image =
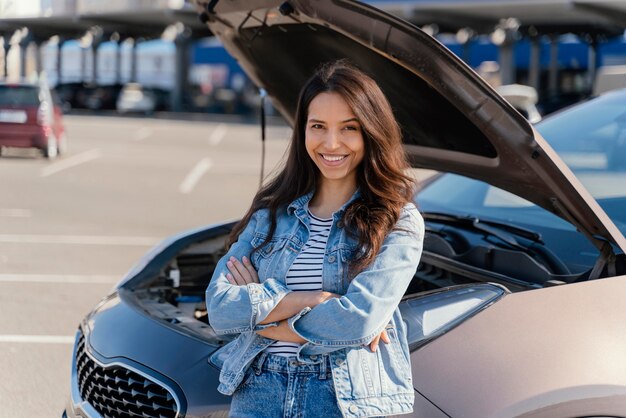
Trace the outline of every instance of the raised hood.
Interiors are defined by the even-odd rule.
[[[266,0],[196,0],[199,12],[204,12],[209,27],[257,85],[265,89],[276,107],[289,122],[293,124],[298,93],[305,81],[321,63],[338,58],[348,58],[377,81],[387,96],[402,127],[405,147],[413,166],[455,173],[481,180],[525,198],[573,223],[592,240],[599,249],[603,246],[601,237],[616,244],[626,253],[626,241],[610,219],[536,130],[470,68],[435,39],[409,23],[360,2],[343,0],[291,0],[287,2]]]

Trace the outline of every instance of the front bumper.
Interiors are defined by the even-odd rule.
[[[154,373],[150,374],[145,372],[128,360],[120,359],[104,364],[94,353],[90,353],[87,348],[87,337],[83,334],[82,329],[77,332],[73,355],[71,382],[71,393],[67,408],[69,416],[94,418],[104,416],[154,416],[175,418],[181,416],[181,400],[176,390],[163,381]]]
[[[205,417],[227,410],[230,399],[217,392],[219,372],[208,364],[207,358],[217,347],[177,331],[135,309],[125,298],[116,293],[108,298],[91,314],[84,320],[77,335],[73,353],[70,394],[65,411],[68,418],[99,418],[105,416],[117,417],[158,416],[177,418],[184,417]]]

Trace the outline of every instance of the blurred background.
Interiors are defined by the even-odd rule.
[[[237,64],[211,35],[190,2],[181,0],[0,0],[0,35],[3,47],[0,51],[0,74],[8,80],[31,77],[43,70],[47,76],[49,85],[55,89],[65,110],[105,110],[146,113],[157,111],[250,114],[258,105],[256,90]],[[532,87],[537,92],[537,107],[540,114],[548,114],[564,106],[625,83],[626,43],[624,36],[626,5],[622,0],[576,0],[527,1],[521,0],[480,1],[466,0],[379,0],[366,2],[412,22],[437,38],[495,86],[520,84]]]
[[[77,324],[148,249],[166,237],[182,230],[240,217],[247,208],[260,183],[262,146],[258,112],[262,102],[256,88],[207,28],[192,3],[181,0],[0,0],[0,287],[0,417],[60,417],[69,393],[72,347]],[[626,85],[626,0],[380,0],[367,2],[411,22],[437,38],[500,91],[531,122],[583,99]],[[268,118],[265,161],[265,176],[281,162],[291,131],[268,103],[264,105]],[[416,177],[425,178],[431,173],[418,171]]]

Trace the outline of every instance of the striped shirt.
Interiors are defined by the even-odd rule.
[[[316,291],[323,290],[322,285],[322,272],[325,252],[329,234],[334,218],[324,219],[314,216],[309,210],[310,222],[310,234],[308,239],[287,273],[286,278],[286,287],[293,291]],[[265,349],[268,353],[281,356],[295,356],[301,344],[281,341],[277,341]]]

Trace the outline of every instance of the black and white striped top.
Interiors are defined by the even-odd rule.
[[[310,234],[308,240],[294,261],[286,276],[286,286],[293,291],[311,291],[322,290],[322,272],[325,252],[328,238],[333,221],[333,218],[324,219],[314,216],[309,210],[310,222]],[[301,344],[281,341],[277,341],[266,349],[267,353],[283,356],[295,356]]]

